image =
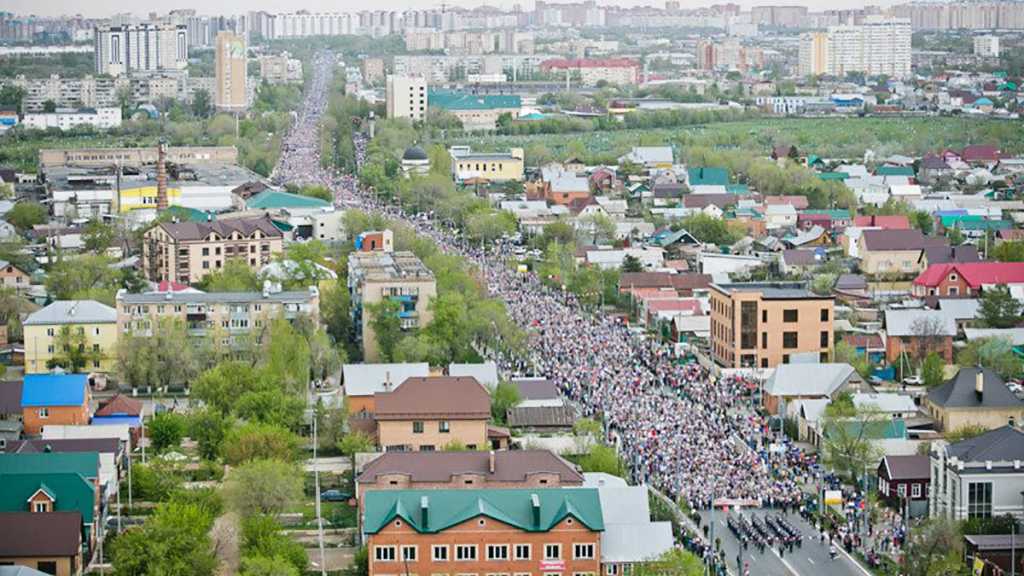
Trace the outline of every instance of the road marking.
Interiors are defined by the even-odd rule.
[[[837,550],[849,559],[852,564],[861,572],[866,576],[872,576],[872,573],[865,568],[861,563],[854,558],[847,552],[843,546],[838,546]]]
[[[807,559],[810,564],[815,564],[814,560],[812,558],[808,557]]]
[[[778,551],[772,548],[773,553],[794,576],[800,576],[800,573],[784,558],[778,553]]]

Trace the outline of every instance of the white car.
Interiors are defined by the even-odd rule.
[[[922,379],[917,376],[911,376],[903,379],[903,384],[916,386],[922,384]]]

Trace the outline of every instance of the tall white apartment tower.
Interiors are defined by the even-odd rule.
[[[410,76],[388,75],[386,81],[386,113],[388,118],[408,118],[414,121],[420,121],[425,118],[427,109],[427,84],[426,79],[420,76]]]

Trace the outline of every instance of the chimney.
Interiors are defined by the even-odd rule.
[[[166,143],[162,138],[158,144],[157,175],[157,210],[164,210],[168,208],[167,187],[166,154]]]
[[[428,496],[423,495],[421,498],[420,502],[421,520],[422,528],[426,529],[428,525],[429,515],[428,513],[429,509],[429,503]]]
[[[532,520],[535,527],[540,527],[540,515],[541,509],[540,505],[539,496],[535,493],[531,494],[532,514]]]
[[[391,390],[391,386],[390,371],[386,371],[385,374],[384,384],[383,387],[386,392],[390,392]]]
[[[488,461],[489,467],[489,472],[494,475],[495,469],[495,453],[492,449],[489,453]]]
[[[983,398],[984,386],[984,374],[982,368],[978,367],[976,370],[975,386],[975,390],[977,397],[979,401]]]

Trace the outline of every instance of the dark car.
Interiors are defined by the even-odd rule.
[[[322,501],[333,502],[343,502],[348,500],[351,498],[351,494],[337,489],[330,489],[322,492],[320,496]]]

